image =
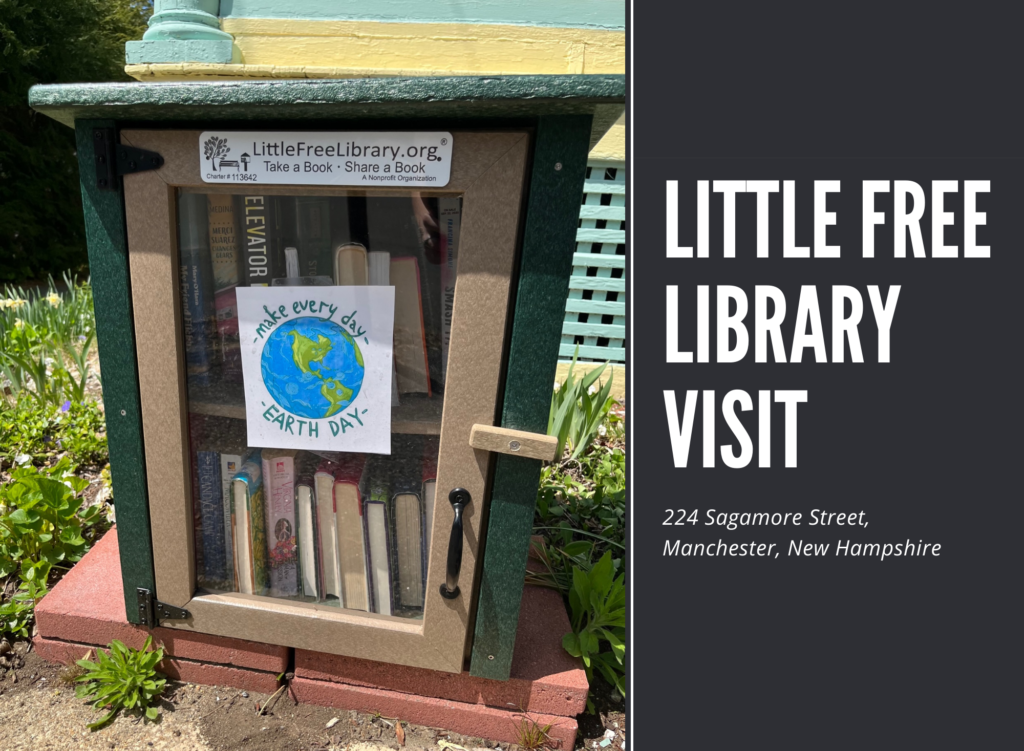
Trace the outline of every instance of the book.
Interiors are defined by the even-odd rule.
[[[246,458],[239,473],[232,479],[232,498],[233,530],[237,591],[247,594],[265,594],[268,585],[266,523],[260,454],[258,450]]]
[[[333,278],[334,272],[331,236],[331,199],[323,196],[305,196],[295,198],[295,242],[298,250],[300,262],[300,276],[308,277],[325,276]]]
[[[225,545],[225,575],[224,580],[230,585],[235,581],[232,518],[232,480],[242,467],[242,453],[223,453],[219,454],[220,464],[221,490],[221,511],[223,522]]]
[[[314,487],[317,509],[317,523],[320,535],[319,540],[319,549],[321,553],[320,568],[322,580],[319,598],[330,602],[336,601],[340,604],[343,602],[339,556],[338,535],[335,507],[335,473],[338,465],[324,459],[314,474]]]
[[[198,503],[200,511],[200,518],[203,554],[203,571],[205,580],[212,583],[227,581],[225,559],[227,542],[225,538],[222,489],[219,454],[212,451],[197,451],[196,456],[196,474],[198,482]]]
[[[440,223],[441,297],[441,365],[439,375],[439,380],[442,386],[445,381],[451,335],[451,330],[457,269],[457,252],[460,238],[461,218],[461,197],[438,197],[438,210]]]
[[[236,290],[240,280],[239,268],[240,256],[233,196],[228,194],[207,194],[209,240],[212,262],[215,316],[225,372],[235,377],[241,376],[241,354],[239,336]]]
[[[261,452],[266,514],[266,527],[269,545],[268,554],[270,596],[287,597],[298,595],[299,583],[296,543],[295,486],[295,450],[275,450],[265,449]]]
[[[392,577],[395,588],[395,605],[403,609],[422,609],[424,602],[425,573],[424,564],[424,510],[421,495],[423,484],[423,471],[421,454],[392,456],[390,464],[392,482],[391,495],[391,508],[393,523],[393,556]]]
[[[297,279],[301,277],[300,268],[299,257],[297,248],[291,247],[284,248],[285,266],[285,279]]]
[[[270,286],[270,256],[268,238],[269,229],[270,197],[261,195],[247,195],[241,197],[240,223],[242,227],[240,234],[244,239],[244,255],[245,283],[249,286]]]
[[[367,563],[367,544],[364,532],[364,487],[363,480],[366,458],[360,454],[348,454],[343,456],[335,471],[333,493],[338,562],[343,607],[354,610],[372,611],[372,598]]]
[[[432,393],[429,372],[421,296],[419,265],[415,257],[392,258],[390,265],[390,280],[395,289],[394,351],[399,393]]]
[[[368,285],[373,286],[390,286],[390,254],[385,251],[372,251],[367,254],[368,260]],[[396,407],[400,405],[396,367],[394,357],[392,357],[391,407]]]
[[[301,595],[319,600],[324,599],[321,536],[315,490],[315,482],[309,456],[302,455],[301,467],[297,471],[295,500],[296,506],[298,560],[300,584],[299,591]]]
[[[388,479],[387,459],[379,455],[372,455],[368,459],[363,478],[364,490],[364,529],[369,586],[372,605],[371,612],[391,616],[394,608],[394,598],[392,572],[391,506]]]
[[[268,251],[271,279],[288,278],[285,249],[289,247],[296,247],[295,234],[295,222],[296,198],[289,196],[275,196],[270,198],[270,209],[268,217]]]
[[[358,243],[346,243],[336,247],[334,251],[334,276],[335,284],[349,286],[365,286],[368,282],[368,265],[366,247]]]
[[[425,439],[423,462],[423,478],[422,495],[424,511],[424,573],[426,575],[429,557],[429,551],[432,538],[434,511],[435,506],[437,466],[439,453],[439,436],[429,436]]]
[[[213,297],[212,270],[207,226],[208,216],[206,195],[187,193],[180,196],[179,205],[179,281],[181,294],[186,367],[188,378],[194,383],[204,385],[208,384],[211,365],[216,359],[217,328]]]

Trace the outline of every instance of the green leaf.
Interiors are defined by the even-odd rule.
[[[95,731],[107,725],[115,716],[119,710],[119,708],[114,708],[105,716],[96,722],[86,725],[90,731]]]
[[[582,653],[578,636],[574,633],[570,632],[563,636],[562,645],[566,652],[575,657],[580,657]]]
[[[602,599],[606,596],[611,588],[613,581],[614,570],[610,551],[606,551],[599,561],[592,568],[589,575],[589,581],[592,588]]]
[[[150,720],[154,722],[158,719],[159,715],[159,711],[157,707],[153,706],[146,709],[146,717]]]

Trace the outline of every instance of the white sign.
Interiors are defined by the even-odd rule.
[[[237,298],[249,446],[391,454],[391,392],[394,316],[394,287],[368,286],[238,287]]]
[[[303,185],[442,187],[449,182],[452,150],[452,135],[446,132],[237,132],[210,131],[201,133],[199,144],[200,173],[205,183],[274,184]]]

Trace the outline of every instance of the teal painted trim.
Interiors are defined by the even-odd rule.
[[[602,362],[609,362],[620,365],[625,363],[625,347],[603,347],[582,345],[578,345],[578,353],[575,344],[562,344],[559,349],[559,356],[562,361],[571,361],[575,353],[578,358]]]
[[[322,0],[221,0],[220,14],[222,18],[266,18],[320,20],[431,23],[499,24],[616,30],[625,30],[625,0],[516,0],[434,0],[428,3],[417,0],[390,0],[367,3],[363,0],[335,0],[329,3]]]
[[[191,63],[227,64],[241,61],[240,53],[234,46],[230,37],[226,40],[148,40],[127,42],[125,48],[125,57],[127,65],[144,64]]]
[[[580,215],[581,219],[609,220],[618,221],[625,221],[625,207],[607,206],[598,205],[594,206],[588,205],[581,206]]]
[[[29,90],[29,104],[36,110],[73,128],[75,119],[102,119],[168,122],[207,121],[338,120],[421,118],[531,118],[554,115],[592,115],[594,124],[589,138],[591,148],[622,114],[625,100],[625,75],[532,75],[301,80],[205,81],[166,83],[121,83],[36,85]],[[307,121],[295,126],[311,128]]]
[[[115,126],[112,121],[80,121],[76,132],[79,167],[91,277],[95,305],[98,348],[102,365],[102,380],[125,604],[128,621],[139,623],[136,589],[142,587],[153,590],[155,584],[142,438],[142,427],[131,297],[123,196],[119,179],[117,191],[97,189],[94,147],[94,129]]]
[[[602,243],[621,244],[625,243],[625,231],[621,230],[598,229],[588,228],[582,228],[577,231],[576,242],[595,243]]]
[[[148,23],[149,27],[142,38],[147,41],[164,40],[232,40],[231,35],[219,29],[219,0],[154,0],[154,12]]]
[[[574,239],[585,174],[591,118],[587,116],[541,117],[538,123],[509,349],[501,423],[502,427],[545,433],[560,341],[562,319],[571,267]],[[509,679],[542,462],[501,454],[496,457],[470,667],[471,675],[493,679]]]
[[[567,300],[565,309],[567,313],[574,312],[578,313],[581,312],[591,314],[621,316],[625,316],[625,302],[615,302],[599,301],[576,299]]]
[[[578,267],[601,268],[625,268],[625,256],[616,254],[612,255],[584,252],[586,253],[576,252],[573,257],[573,266]]]
[[[585,193],[605,193],[615,195],[626,195],[626,187],[625,183],[617,183],[598,181],[587,181],[585,184]]]
[[[625,337],[626,329],[625,325],[621,325],[594,323],[565,322],[562,329],[563,334],[590,337],[597,337],[615,339],[621,339]]]
[[[606,291],[621,292],[625,292],[625,278],[585,277],[574,277],[569,282],[569,288],[579,290]]]

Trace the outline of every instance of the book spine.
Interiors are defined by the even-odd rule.
[[[216,337],[216,319],[213,299],[212,272],[207,226],[208,216],[206,196],[199,194],[182,194],[179,206],[179,279],[181,292],[186,365],[188,376],[194,383],[208,384],[211,364],[215,357]]]
[[[223,359],[226,371],[237,375],[241,374],[241,355],[239,341],[236,289],[240,280],[239,267],[240,257],[233,196],[226,194],[211,194],[207,196],[209,222],[209,239],[212,262],[215,312]]]
[[[301,272],[300,276],[312,277],[321,276],[334,277],[331,235],[331,220],[330,213],[331,199],[326,197],[300,197],[295,199],[296,203],[295,211],[296,215],[295,237],[299,252]]]
[[[363,518],[364,547],[368,564],[367,568],[368,598],[371,605],[371,612],[387,615],[392,615],[394,605],[392,549],[389,492],[387,481],[386,461],[374,455],[367,464],[367,476]],[[382,528],[375,530],[370,530],[377,517],[382,517]],[[375,506],[377,513],[371,512]]]
[[[445,379],[450,341],[456,279],[457,251],[459,242],[461,218],[461,198],[438,198],[440,225],[441,253],[441,367],[439,378],[442,385]]]
[[[285,248],[295,246],[295,212],[296,198],[288,196],[276,196],[268,199],[269,203],[268,222],[268,251],[269,267],[271,279],[284,279],[288,278]]]
[[[227,574],[225,569],[226,543],[224,536],[222,489],[219,456],[216,452],[200,451],[196,454],[199,495],[199,500],[204,558],[204,569],[205,577],[208,581],[223,582],[227,580]]]
[[[368,285],[373,286],[390,286],[390,254],[386,251],[372,251],[367,254],[368,260]],[[400,401],[395,360],[392,355],[391,394],[391,407],[400,407]]]
[[[248,499],[249,525],[251,542],[250,553],[254,586],[254,594],[265,594],[269,586],[268,561],[269,554],[266,530],[265,509],[265,493],[264,488],[261,483],[254,490],[250,488]]]
[[[270,197],[264,196],[242,196],[242,208],[240,220],[243,228],[245,268],[245,284],[249,286],[270,286],[270,258],[268,237],[269,229],[269,205]]]
[[[234,561],[234,543],[232,513],[233,506],[232,483],[235,476],[241,468],[241,455],[227,454],[221,453],[220,458],[220,466],[223,515],[226,545],[225,556],[225,581],[230,582],[235,580]]]
[[[245,591],[240,584],[243,579],[248,579],[252,586],[252,593],[259,595],[265,594],[268,584],[267,573],[267,548],[264,495],[259,449],[247,455],[239,472],[233,481],[236,485],[242,483],[245,489],[245,526],[248,530],[248,539],[238,539],[237,548],[246,547],[249,555],[248,569],[242,566],[243,558],[241,551],[236,549],[235,566],[237,591]],[[232,503],[235,516],[232,529],[240,531],[241,522],[237,517],[238,508]]]
[[[296,541],[295,488],[294,458],[285,456],[273,456],[263,458],[263,481],[266,492],[266,520],[267,524],[270,585],[270,596],[293,596],[298,594],[298,573]]]

